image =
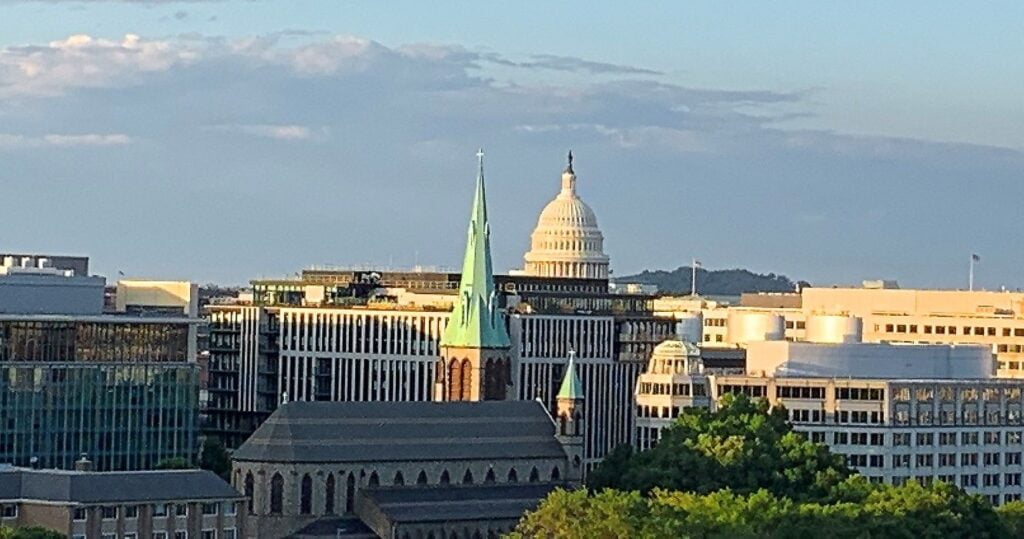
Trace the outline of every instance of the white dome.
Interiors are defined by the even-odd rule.
[[[531,249],[525,256],[525,274],[530,275],[553,277],[607,279],[609,259],[603,252],[603,236],[598,226],[596,215],[590,207],[580,199],[576,192],[576,176],[572,168],[572,158],[570,153],[569,165],[563,173],[561,191],[541,212],[537,226],[531,236]]]

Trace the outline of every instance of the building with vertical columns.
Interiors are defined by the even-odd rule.
[[[603,236],[598,226],[595,213],[576,193],[576,175],[573,168],[573,157],[571,151],[568,156],[568,164],[561,177],[561,190],[554,200],[547,204],[541,213],[536,227],[531,236],[531,247],[524,257],[525,262],[524,273],[528,275],[565,278],[608,279],[609,275],[609,258],[603,251]]]
[[[827,444],[833,452],[844,455],[849,465],[873,482],[900,484],[912,478],[924,484],[939,479],[985,497],[994,504],[1021,499],[1024,449],[1024,383],[1016,379],[995,377],[990,349],[976,345],[907,345],[849,342],[790,342],[778,340],[748,343],[745,372],[740,374],[676,372],[679,360],[664,364],[664,353],[653,358],[649,372],[641,377],[637,387],[638,446],[645,449],[658,441],[660,430],[670,425],[681,409],[689,406],[714,408],[727,393],[766,399],[772,406],[784,406],[796,431],[805,433],[811,441]],[[688,356],[685,370],[691,370]]]
[[[505,400],[512,380],[512,359],[509,352],[511,346],[504,313],[494,279],[491,260],[483,165],[483,150],[478,153],[479,167],[458,294],[441,341],[441,355],[436,372],[435,401],[458,401]]]

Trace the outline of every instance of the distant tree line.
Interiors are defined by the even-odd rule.
[[[708,270],[698,267],[696,277],[698,293],[702,295],[739,295],[745,292],[790,292],[795,290],[797,285],[787,277],[773,273],[759,274],[743,269]],[[645,270],[639,274],[614,278],[614,281],[657,285],[659,291],[666,293],[687,294],[691,291],[691,266],[682,266],[672,271],[660,270]]]

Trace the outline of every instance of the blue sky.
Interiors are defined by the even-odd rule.
[[[695,255],[709,267],[747,267],[825,284],[893,277],[908,285],[962,287],[970,252],[979,252],[978,282],[990,288],[1023,286],[1019,201],[1024,193],[1024,4],[928,2],[645,2],[628,8],[617,2],[571,2],[493,5],[483,2],[190,1],[0,1],[0,185],[6,193],[5,215],[10,225],[2,249],[88,253],[100,272],[230,282],[287,273],[311,264],[457,264],[471,189],[475,147],[487,148],[496,267],[518,267],[537,213],[555,191],[565,149],[575,148],[582,195],[598,213],[616,274],[682,265]]]

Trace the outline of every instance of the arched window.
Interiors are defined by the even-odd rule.
[[[493,468],[489,468],[487,472],[484,482],[485,483],[489,484],[490,483],[494,483],[496,480],[495,474]]]
[[[247,498],[248,511],[251,515],[254,511],[254,478],[252,472],[247,472],[244,483],[244,493]]]
[[[449,371],[448,383],[449,385],[449,401],[455,401],[462,400],[462,373],[461,364],[458,359],[453,359],[448,367]]]
[[[560,471],[558,467],[559,466],[554,466],[552,470],[550,475],[551,481],[559,481],[560,479]]]
[[[400,470],[395,473],[393,481],[394,486],[395,485],[400,485],[398,486],[404,485],[404,477],[401,471]]]
[[[537,468],[533,467],[531,470],[529,477],[529,482],[538,482],[539,480],[539,472]]]
[[[428,479],[426,474],[425,471],[421,470],[418,475],[417,477],[416,484],[419,485],[425,485],[428,483]]]
[[[518,477],[515,468],[511,468],[507,476],[507,481],[510,483],[514,483],[518,482]]]
[[[439,484],[444,485],[448,485],[450,482],[450,478],[449,473],[447,469],[445,469],[442,473],[439,479]]]
[[[283,509],[283,478],[279,473],[275,473],[271,480],[270,509],[270,514],[281,514]]]
[[[496,399],[496,383],[495,376],[496,370],[494,366],[495,360],[491,359],[487,359],[484,368],[484,400],[491,400]]]
[[[333,473],[330,473],[327,478],[325,488],[325,514],[334,514],[335,510],[335,477]]]
[[[567,428],[569,419],[567,414],[561,414],[558,421],[560,434],[564,436],[567,434]]]
[[[301,481],[300,506],[300,514],[311,514],[312,510],[312,479],[309,474],[305,474]]]
[[[467,469],[462,480],[463,485],[464,484],[473,484],[473,479],[474,481],[473,475],[470,469],[467,468]]]
[[[461,368],[462,374],[462,390],[461,392],[463,400],[470,400],[472,397],[472,391],[473,377],[471,365],[468,359],[463,359]]]
[[[346,483],[346,513],[352,513],[354,508],[355,484],[356,482],[354,473],[349,473]]]
[[[368,481],[368,486],[372,487],[376,487],[379,486],[380,481],[378,475],[376,471],[375,471],[371,473],[371,474]]]

